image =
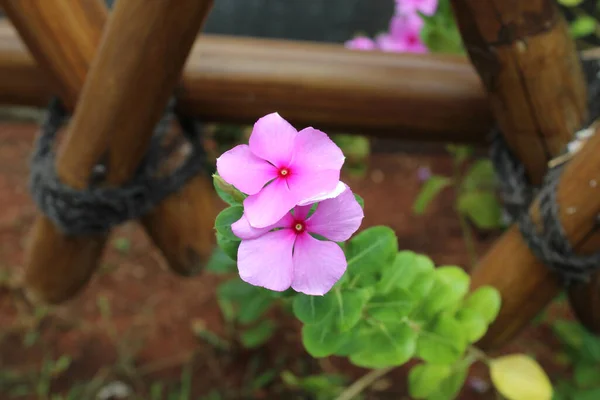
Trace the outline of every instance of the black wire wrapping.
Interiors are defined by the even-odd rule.
[[[68,235],[88,235],[106,233],[113,227],[129,220],[137,219],[147,213],[169,195],[176,192],[203,169],[205,156],[199,129],[195,121],[175,111],[175,100],[170,101],[164,115],[155,128],[148,152],[132,178],[125,184],[119,187],[106,187],[92,182],[85,190],[77,190],[61,182],[55,170],[55,160],[54,143],[59,129],[69,117],[59,99],[55,98],[50,103],[46,116],[35,144],[30,166],[30,190],[33,198],[39,209],[56,224],[61,231]],[[168,176],[158,177],[158,168],[167,155],[160,147],[175,116],[178,120],[184,135],[191,145],[192,150],[185,161]],[[102,175],[107,168],[99,163],[94,170],[96,175]]]
[[[506,211],[512,221],[518,223],[521,232],[529,247],[538,259],[558,274],[566,285],[587,280],[592,272],[600,267],[600,252],[588,255],[577,254],[566,236],[559,217],[560,205],[556,200],[557,190],[565,164],[550,169],[544,178],[543,184],[538,188],[531,185],[522,164],[512,154],[497,127],[492,134],[491,158],[498,177]],[[589,119],[581,129],[589,127],[600,115],[600,62],[596,60],[582,60],[583,66],[588,85],[588,97]],[[541,230],[534,224],[529,213],[529,206],[536,196],[540,199]]]

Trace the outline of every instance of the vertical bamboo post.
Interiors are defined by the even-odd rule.
[[[167,1],[126,0],[117,2],[102,39],[98,55],[94,58],[78,104],[58,155],[57,168],[58,176],[67,184],[80,189],[87,187],[90,173],[99,160],[106,156],[107,162],[106,185],[118,185],[127,181],[136,169],[146,150],[155,124],[160,118],[179,76],[197,34],[212,5],[212,0],[182,0],[175,8]],[[83,237],[71,237],[61,234],[47,217],[41,216],[36,220],[31,236],[25,278],[26,289],[33,298],[49,302],[60,302],[70,297],[85,284],[95,269],[106,238],[102,235]],[[3,0],[2,4],[10,16],[14,11],[35,35],[77,36],[82,23],[65,24],[48,30],[47,17],[56,11],[57,4],[69,8],[75,3],[66,0],[50,4],[44,1],[21,2],[16,0]],[[40,59],[60,65],[50,48],[63,45],[58,38],[47,43]],[[184,198],[189,189],[170,199],[176,203],[183,200],[187,205],[173,207],[184,211],[191,208],[188,204],[198,199],[200,190],[194,191],[195,199]],[[37,28],[21,7],[34,7],[40,10]],[[176,220],[194,223],[202,210],[196,209],[193,215],[176,215]],[[168,240],[186,240],[198,242],[198,238],[181,238],[191,230],[182,228],[181,233],[167,236]],[[172,206],[162,217],[170,218],[175,214]],[[173,229],[175,224],[170,220],[162,229]],[[81,4],[89,6],[91,0],[81,0]],[[196,251],[197,247],[190,243],[188,250]],[[156,224],[157,212],[152,219]],[[172,245],[163,241],[159,245]],[[175,269],[182,267],[174,262]],[[47,69],[54,72],[59,67]],[[204,225],[210,235],[211,229]]]
[[[450,0],[470,58],[481,78],[489,96],[493,112],[509,146],[526,167],[531,183],[540,184],[546,171],[548,160],[559,153],[584,121],[587,113],[585,82],[574,44],[569,35],[567,25],[553,0]],[[486,348],[499,346],[509,340],[552,300],[560,289],[558,280],[530,251],[516,226],[512,226],[484,257],[472,275],[472,288],[493,284],[500,292],[503,304],[499,316],[479,344]]]

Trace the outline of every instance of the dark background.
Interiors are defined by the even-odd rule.
[[[215,5],[209,17],[205,28],[205,32],[235,35],[341,43],[351,38],[359,32],[372,36],[387,29],[388,22],[393,12],[394,0],[215,0]],[[596,13],[596,0],[586,0],[582,7],[591,13]],[[584,38],[589,43],[600,44],[596,37]],[[568,19],[572,19],[574,14],[567,10],[566,15]],[[106,0],[110,7],[116,0]]]

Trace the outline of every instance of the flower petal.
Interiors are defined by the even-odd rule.
[[[298,166],[303,169],[320,170],[340,170],[344,162],[345,158],[340,148],[322,131],[310,127],[302,130],[297,134],[294,143],[294,158],[292,164],[292,172]]]
[[[286,179],[290,191],[296,200],[295,204],[307,204],[313,199],[328,195],[335,189],[339,181],[340,175],[340,171],[331,169],[327,170],[316,170],[302,169],[295,165],[292,175]]]
[[[298,205],[301,206],[309,205],[328,199],[334,198],[338,196],[342,193],[347,189],[347,185],[343,182],[339,181],[337,185],[333,191],[328,192],[324,194],[320,194],[311,198],[299,202]]]
[[[251,226],[255,228],[264,228],[277,222],[296,205],[297,201],[295,194],[291,192],[285,179],[277,178],[258,193],[248,197],[244,201],[244,212]]]
[[[273,113],[260,118],[255,124],[249,140],[249,145],[251,150],[255,155],[268,161],[277,167],[287,167],[293,156],[294,144],[294,140],[298,133],[295,128],[284,119],[277,113]]]
[[[292,288],[296,291],[310,295],[322,295],[328,292],[333,286],[343,275],[347,266],[347,261],[341,248],[335,242],[320,241],[305,233],[297,236],[294,247],[293,262],[293,280],[291,284]]]
[[[308,232],[318,234],[330,240],[338,242],[348,240],[359,228],[364,217],[364,213],[360,205],[355,198],[351,190],[348,187],[344,192],[337,197],[320,202],[317,207],[314,213],[306,222],[306,228]]]
[[[263,188],[265,184],[277,176],[277,169],[266,161],[258,157],[251,152],[248,145],[239,145],[222,154],[217,160],[217,170],[220,176],[228,183],[234,186],[239,190],[250,195],[257,193]]]
[[[293,275],[293,269],[292,252],[296,236],[295,232],[290,229],[283,229],[276,231],[270,232],[258,238],[250,240],[243,240],[240,245],[238,251],[238,258],[237,262],[240,278],[250,284],[276,291],[283,291],[289,288],[291,284]]]
[[[257,238],[261,236],[272,229],[277,228],[289,228],[294,222],[294,217],[288,212],[284,217],[274,224],[268,226],[264,228],[256,228],[251,226],[245,214],[237,221],[232,224],[231,227],[234,234],[241,239],[253,239]]]

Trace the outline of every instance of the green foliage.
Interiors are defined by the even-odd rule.
[[[561,320],[553,322],[552,326],[554,333],[562,343],[571,363],[573,366],[573,372],[572,379],[568,380],[560,380],[555,385],[555,394],[554,399],[563,400],[588,400],[600,398],[600,339],[587,331],[581,324],[572,321]]]
[[[367,170],[367,164],[369,156],[371,152],[369,138],[357,135],[337,134],[330,137],[340,148],[346,157],[343,169],[351,175],[359,176],[364,176]]]
[[[421,38],[431,52],[462,54],[464,53],[461,37],[455,22],[449,0],[440,0],[437,12],[432,16],[422,16],[425,22],[424,26],[421,32]]]
[[[428,206],[442,190],[452,185],[452,180],[449,178],[441,176],[433,175],[425,182],[421,189],[413,205],[413,212],[418,215],[423,214]]]
[[[337,397],[343,390],[347,382],[345,377],[340,375],[326,374],[313,375],[304,377],[298,377],[289,371],[283,371],[281,374],[282,381],[290,388],[297,388],[314,395],[315,400],[329,400]]]
[[[483,287],[468,296],[470,277],[461,269],[454,266],[435,267],[430,258],[408,251],[398,251],[394,233],[386,227],[374,227],[366,230],[345,244],[349,268],[347,274],[326,296],[319,297],[295,294],[292,309],[297,318],[303,322],[302,339],[305,348],[310,355],[318,358],[332,355],[345,356],[355,365],[368,368],[381,368],[398,366],[415,357],[425,361],[411,376],[415,393],[423,398],[440,399],[452,398],[464,382],[469,362],[464,361],[468,347],[482,336],[498,312],[500,295],[491,287]],[[422,381],[435,374],[440,383],[427,389]]]
[[[231,206],[237,206],[242,204],[246,196],[241,192],[231,185],[225,182],[218,174],[213,174],[213,185],[219,197],[226,203]]]

